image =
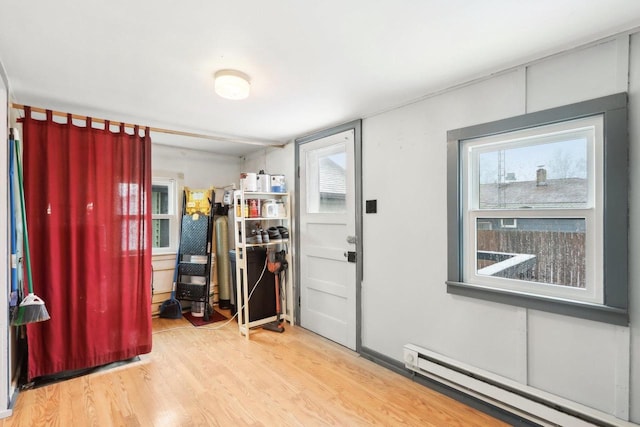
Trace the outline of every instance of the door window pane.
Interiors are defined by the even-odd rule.
[[[347,188],[346,175],[346,148],[344,142],[327,147],[307,152],[307,213],[342,213],[346,212],[346,192]]]

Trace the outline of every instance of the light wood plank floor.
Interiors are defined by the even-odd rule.
[[[482,413],[402,377],[304,329],[287,327],[286,332],[281,334],[265,331],[256,332],[249,341],[238,335],[237,324],[233,322],[218,330],[195,329],[185,320],[154,319],[153,351],[138,362],[31,390],[21,392],[17,400],[13,416],[0,421],[0,426],[333,426],[403,425],[418,426],[491,426],[504,424]]]

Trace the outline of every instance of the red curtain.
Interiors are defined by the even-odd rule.
[[[142,138],[137,127],[133,135],[126,133],[122,125],[118,133],[110,132],[108,122],[105,130],[92,128],[91,120],[87,119],[86,127],[73,126],[70,115],[64,125],[53,121],[51,112],[47,112],[46,120],[33,119],[27,107],[23,125],[24,175],[27,221],[32,263],[34,293],[43,299],[51,317],[49,321],[27,325],[29,379],[64,371],[81,369],[127,359],[151,351],[151,309],[150,305],[151,255],[151,142],[147,130]]]

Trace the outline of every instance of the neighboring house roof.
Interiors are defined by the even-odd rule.
[[[328,157],[325,157],[319,160],[319,189],[320,193],[331,194],[337,194],[346,195],[346,170]]]
[[[567,178],[563,179],[548,179],[545,185],[536,186],[536,181],[527,181],[486,184],[480,184],[480,208],[488,209],[495,208],[511,208],[534,207],[538,208],[551,207],[573,207],[584,206],[587,201],[587,180],[582,178]]]

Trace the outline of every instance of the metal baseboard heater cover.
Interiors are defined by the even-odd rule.
[[[406,368],[416,373],[516,415],[541,425],[582,426],[602,425],[607,426],[637,426],[637,425],[572,401],[517,382],[505,377],[463,363],[413,344],[405,344],[404,349],[404,362]]]

